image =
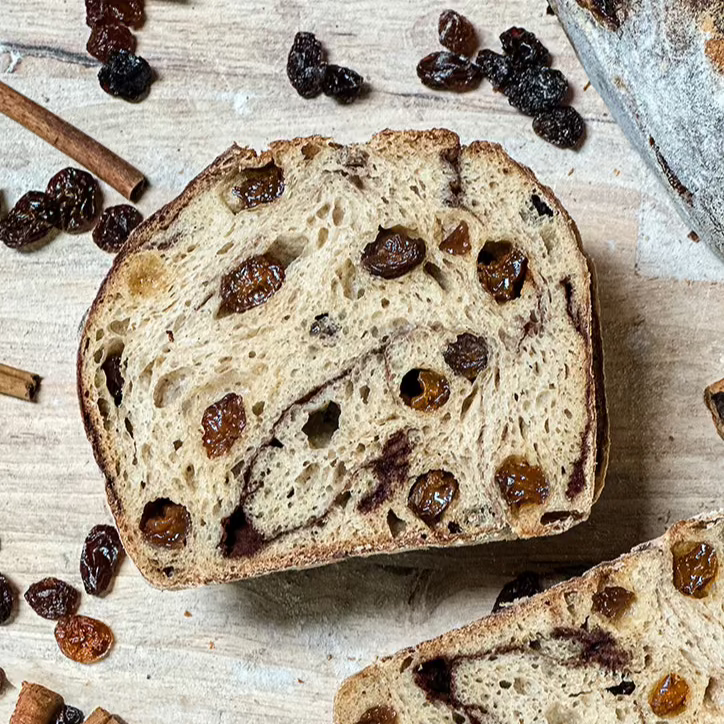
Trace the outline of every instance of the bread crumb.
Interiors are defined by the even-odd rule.
[[[184,612],[184,616],[187,618],[191,618],[192,616],[191,612],[187,610],[185,611]]]
[[[303,684],[305,683],[303,679],[298,678],[297,680],[299,684]]]
[[[574,171],[574,168],[571,168],[568,173],[567,175],[569,176],[573,175]]]
[[[210,641],[209,644],[209,649],[211,650],[215,650],[215,645],[213,641]]]
[[[585,85],[583,89],[584,92],[588,90],[590,88],[591,84],[591,83],[589,80]]]
[[[692,231],[688,234],[688,238],[693,242],[698,243],[700,240],[700,238],[696,232]]]
[[[621,172],[619,169],[614,169],[613,173],[616,177],[620,176]]]

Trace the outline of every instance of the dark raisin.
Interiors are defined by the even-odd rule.
[[[417,75],[425,86],[440,90],[449,90],[461,92],[472,90],[478,86],[482,78],[482,74],[480,68],[469,60],[448,51],[438,51],[425,56],[417,65]]]
[[[103,90],[110,95],[131,102],[138,102],[146,96],[154,79],[152,69],[145,59],[127,51],[121,50],[112,55],[110,59],[102,66],[98,73],[98,79]]]
[[[287,75],[292,85],[300,96],[307,98],[317,97],[322,91],[322,83],[326,66],[324,51],[321,44],[312,33],[304,32],[297,32],[287,60]]]
[[[629,680],[623,679],[618,685],[607,687],[607,691],[616,696],[630,696],[636,690],[636,686],[634,682]]]
[[[426,246],[423,240],[409,236],[405,231],[381,229],[375,241],[368,244],[362,252],[362,264],[371,274],[387,279],[396,279],[406,274],[419,265],[424,260],[426,252]]]
[[[495,481],[508,505],[516,511],[526,505],[542,505],[547,499],[551,491],[542,469],[537,466],[530,465],[525,459],[515,456],[510,456],[500,465],[495,474]]]
[[[477,259],[478,278],[482,286],[497,302],[502,303],[510,301],[520,296],[527,272],[527,258],[508,242],[486,242]]]
[[[93,231],[93,240],[98,247],[107,252],[115,253],[121,250],[125,244],[130,234],[141,222],[143,218],[139,211],[133,206],[123,204],[107,208],[102,214]]]
[[[500,39],[504,52],[511,57],[517,66],[546,65],[550,64],[550,53],[534,34],[520,27],[511,27],[500,35]]]
[[[544,67],[526,67],[520,73],[516,73],[504,90],[510,104],[526,115],[535,116],[558,106],[564,99],[568,90],[568,83],[565,77],[560,71]]]
[[[400,386],[400,396],[406,405],[417,411],[430,412],[441,408],[448,400],[450,396],[450,389],[449,384],[443,376],[434,371],[425,369],[413,369],[403,376]]]
[[[325,70],[322,83],[322,89],[325,95],[335,98],[339,103],[348,104],[353,102],[358,98],[362,91],[364,83],[364,79],[360,74],[353,70],[348,68],[330,64]]]
[[[67,705],[65,705],[57,716],[53,724],[83,724],[84,720],[84,715],[82,711],[75,707]]]
[[[186,508],[182,505],[176,503],[167,498],[162,498],[146,504],[140,524],[140,528],[145,540],[153,546],[171,549],[179,549],[185,547],[191,524],[190,517]]]
[[[538,194],[532,194],[531,199],[532,204],[539,216],[543,216],[554,217],[554,212],[548,205]]]
[[[72,167],[68,167],[55,174],[49,181],[46,192],[57,205],[59,226],[64,230],[70,233],[80,233],[85,231],[92,225],[98,213],[99,191],[98,183],[92,175],[85,171]]]
[[[489,49],[482,49],[477,56],[476,63],[480,69],[482,76],[489,81],[496,91],[502,91],[511,82],[514,71],[512,59],[497,53]]]
[[[241,313],[266,303],[269,299],[281,289],[285,279],[284,267],[271,257],[267,255],[258,255],[250,258],[222,277],[220,288],[221,303],[220,312],[225,313]]]
[[[439,522],[443,515],[458,494],[458,482],[451,473],[443,470],[433,470],[417,478],[409,493],[408,500],[408,506],[423,522],[432,527]]]
[[[5,576],[0,573],[0,624],[5,623],[11,617],[15,602],[15,593],[13,587]]]
[[[712,584],[717,579],[719,563],[716,551],[709,543],[701,542],[700,543],[684,544],[676,547],[673,552],[673,579],[674,585],[682,594],[699,599],[706,597]]]
[[[462,256],[468,254],[471,248],[468,225],[465,221],[461,221],[439,245],[440,250],[451,255]]]
[[[522,598],[527,598],[538,594],[544,591],[539,575],[533,572],[524,572],[514,579],[504,585],[495,602],[492,611],[493,613],[497,612],[511,603]]]
[[[322,340],[329,340],[335,336],[339,330],[339,328],[335,321],[326,313],[322,314],[316,315],[314,321],[310,327],[310,335],[321,339]]]
[[[374,706],[366,710],[362,715],[356,724],[397,724],[398,720],[398,716],[395,710],[388,706],[383,705],[381,706]]]
[[[120,51],[124,51],[134,54],[136,46],[136,38],[125,24],[113,20],[105,19],[100,21],[93,27],[86,46],[88,53],[103,63],[108,62],[114,54]]]
[[[41,580],[31,585],[24,594],[25,600],[38,615],[49,620],[56,620],[76,612],[80,601],[80,594],[76,589],[60,579],[50,577]]]
[[[18,249],[39,241],[46,237],[58,223],[58,210],[57,205],[53,199],[45,193],[37,191],[30,191],[22,196],[4,219],[0,220],[0,239],[8,247]]]
[[[109,525],[98,525],[93,527],[85,539],[80,560],[80,571],[85,590],[88,594],[99,596],[105,593],[109,588],[118,566],[120,560],[124,552],[118,533],[114,527]]]
[[[244,179],[232,188],[232,196],[239,210],[250,209],[262,204],[271,203],[281,196],[285,188],[282,169],[272,163],[264,167],[256,169],[247,169],[244,173]]]
[[[449,50],[458,55],[470,57],[474,54],[478,44],[477,34],[472,24],[467,18],[453,10],[447,9],[441,13],[438,23],[438,30],[440,43]]]
[[[574,148],[578,146],[585,132],[585,124],[583,119],[575,109],[569,106],[564,106],[540,113],[535,118],[533,122],[533,128],[536,134],[548,142],[560,148]]]
[[[448,659],[441,657],[420,664],[413,672],[413,678],[417,686],[423,689],[431,698],[446,700],[450,697],[451,690],[452,676],[451,665]]]
[[[600,614],[611,620],[617,620],[630,608],[636,597],[634,593],[620,586],[607,586],[600,591],[594,594],[592,598],[592,610],[596,613]]]
[[[208,458],[213,459],[227,454],[242,434],[246,426],[246,416],[242,397],[234,393],[229,393],[215,403],[206,408],[202,417],[202,442]]]
[[[443,358],[451,369],[471,381],[475,380],[480,372],[487,368],[488,360],[488,346],[485,339],[469,333],[464,333],[457,336],[456,340],[448,344],[443,354]]]
[[[101,621],[86,616],[74,615],[60,619],[55,628],[55,638],[62,653],[70,659],[78,663],[87,664],[93,663],[105,657],[111,649],[114,639],[111,629]]]
[[[92,28],[104,19],[110,19],[138,29],[143,23],[144,19],[144,0],[85,0],[86,10],[86,23]]]
[[[121,369],[121,353],[109,354],[101,366],[106,378],[106,386],[109,393],[112,397],[116,406],[119,407],[122,401],[124,381]]]

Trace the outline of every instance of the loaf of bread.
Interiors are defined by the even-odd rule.
[[[600,352],[592,277],[574,225],[551,192],[495,145],[477,142],[463,148],[454,133],[438,130],[425,132],[383,132],[366,144],[343,146],[318,137],[275,143],[262,155],[234,146],[188,186],[182,195],[138,228],[114,264],[90,311],[81,339],[78,374],[81,409],[125,548],[148,580],[163,588],[240,579],[275,570],[318,565],[348,556],[558,533],[587,518],[603,482],[607,444]]]
[[[594,724],[660,724],[671,721],[681,724],[718,724],[724,720],[724,588],[719,580],[719,557],[724,555],[724,512],[679,523],[658,539],[635,548],[631,553],[482,620],[386,658],[343,683],[336,699],[334,724]]]

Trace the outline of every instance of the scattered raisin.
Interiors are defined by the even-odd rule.
[[[24,598],[36,614],[46,619],[56,620],[76,612],[80,602],[80,594],[74,587],[59,579],[52,577],[48,577],[31,585],[24,594]]]
[[[242,397],[234,393],[230,393],[204,410],[202,418],[203,437],[202,442],[209,459],[217,458],[227,454],[246,428],[246,416]]]
[[[86,48],[88,53],[103,63],[107,63],[116,52],[123,51],[134,54],[136,46],[136,38],[126,25],[111,19],[103,19],[94,26],[87,42]]]
[[[487,242],[479,254],[477,261],[478,278],[483,288],[499,303],[510,301],[519,297],[526,277],[527,269],[527,258],[508,242]]]
[[[417,686],[424,690],[429,696],[435,699],[440,699],[447,700],[451,692],[452,674],[450,661],[443,657],[439,657],[420,664],[413,672],[413,678]]]
[[[85,539],[80,560],[80,571],[85,590],[88,594],[99,596],[105,593],[109,588],[116,571],[124,550],[117,531],[113,526],[102,524],[93,527]]]
[[[636,688],[636,684],[632,681],[623,679],[618,685],[607,687],[607,691],[611,693],[616,696],[629,696],[635,692]]]
[[[476,63],[480,69],[482,76],[490,82],[494,90],[500,91],[504,90],[511,80],[514,72],[513,63],[512,59],[497,53],[489,49],[482,49],[477,56]]]
[[[398,715],[394,709],[385,705],[380,706],[374,706],[366,710],[362,715],[356,724],[397,724],[398,720]]]
[[[176,503],[167,498],[162,498],[146,504],[141,520],[140,527],[142,533],[147,542],[154,546],[172,549],[179,549],[185,546],[191,523],[187,509],[182,505]]]
[[[461,221],[439,245],[440,250],[446,253],[457,256],[462,256],[468,254],[471,248],[468,225],[465,221]]]
[[[13,587],[5,576],[0,573],[0,624],[6,623],[12,614],[15,602],[15,593]]]
[[[505,584],[495,601],[492,612],[496,613],[510,604],[522,598],[526,598],[531,597],[540,593],[544,590],[540,577],[535,572],[524,572],[513,580]]]
[[[339,102],[343,104],[348,104],[353,102],[358,98],[362,91],[364,83],[364,79],[360,74],[353,70],[348,68],[331,64],[326,67],[323,77],[322,88],[325,95],[335,98]]]
[[[120,406],[122,400],[124,381],[121,369],[121,352],[108,355],[101,366],[106,378],[106,386],[114,401],[116,407]]]
[[[313,33],[305,32],[297,32],[287,60],[287,75],[292,85],[300,96],[307,98],[317,97],[322,91],[322,83],[326,66],[324,52],[322,46]]]
[[[480,68],[469,60],[447,51],[438,51],[425,56],[417,65],[417,75],[425,86],[440,90],[449,90],[461,92],[472,90],[478,86],[482,78],[482,74]]]
[[[230,272],[224,275],[221,280],[220,293],[221,298],[220,313],[241,313],[266,303],[269,299],[281,289],[285,279],[284,267],[269,255],[258,255],[248,259]]]
[[[111,96],[121,98],[129,102],[137,102],[143,99],[147,94],[153,81],[153,72],[147,61],[143,58],[127,51],[122,50],[114,53],[111,57],[101,68],[98,73],[98,79],[103,90]]]
[[[60,619],[55,628],[55,638],[62,653],[68,658],[78,663],[85,664],[91,664],[105,657],[111,649],[114,639],[111,629],[101,621],[89,617],[78,615],[73,615]]]
[[[58,223],[58,210],[56,202],[46,194],[38,191],[30,191],[22,196],[4,219],[0,220],[0,239],[7,246],[14,249],[18,249],[41,240],[47,236]]]
[[[568,83],[564,75],[558,70],[545,67],[526,67],[520,73],[516,73],[505,88],[505,92],[510,104],[526,115],[535,116],[558,106],[564,99],[568,90]]]
[[[85,719],[82,711],[75,707],[67,705],[65,705],[55,719],[54,724],[83,724]]]
[[[545,502],[549,495],[549,486],[541,467],[531,465],[523,458],[515,456],[509,456],[498,468],[495,475],[495,481],[508,505],[516,510],[528,505],[539,505]]]
[[[501,44],[506,55],[511,57],[516,66],[544,66],[550,63],[550,53],[534,34],[520,27],[511,27],[500,35]]]
[[[431,527],[438,523],[447,509],[457,496],[458,484],[454,476],[450,473],[443,470],[433,470],[423,475],[419,476],[410,491],[408,498],[408,507],[425,523]]]
[[[144,23],[144,0],[85,0],[86,10],[86,24],[93,27],[103,20],[112,19],[131,27],[138,28]]]
[[[686,708],[689,695],[690,689],[686,681],[681,677],[674,673],[670,673],[661,679],[656,685],[652,691],[649,699],[650,707],[656,716],[663,717],[677,715],[683,712]]]
[[[569,106],[565,106],[545,111],[537,115],[533,122],[533,128],[536,134],[548,142],[560,148],[576,148],[583,137],[585,129],[584,120],[574,108]]]
[[[600,614],[611,620],[617,620],[630,608],[636,597],[634,593],[620,586],[607,586],[600,591],[594,594],[592,598],[592,610],[596,613]]]
[[[58,221],[61,228],[70,233],[80,233],[87,230],[92,224],[98,214],[99,187],[93,176],[87,172],[73,167],[68,167],[55,174],[49,181],[46,192],[53,199],[58,209]]]
[[[285,187],[282,169],[272,163],[264,167],[256,169],[248,169],[244,171],[244,180],[232,188],[232,195],[241,209],[250,209],[262,204],[271,203],[281,196]]]
[[[121,250],[127,241],[130,234],[141,222],[143,218],[139,211],[133,206],[123,204],[107,208],[102,214],[97,224],[93,230],[93,239],[97,246],[107,252],[115,253]]]
[[[450,395],[450,387],[445,377],[431,370],[425,369],[413,369],[403,376],[400,386],[400,395],[406,405],[415,410],[427,412],[436,410],[443,406],[448,400]]]
[[[673,580],[675,588],[685,595],[697,598],[703,598],[707,596],[709,587],[717,577],[718,569],[718,558],[715,549],[709,544],[702,542],[674,550],[673,555]]]
[[[444,360],[453,371],[472,381],[476,379],[479,373],[486,369],[488,362],[488,346],[484,338],[468,333],[464,333],[457,336],[456,340],[448,344],[443,354]]]
[[[451,9],[447,9],[439,15],[438,30],[440,43],[449,50],[458,55],[470,57],[474,54],[478,44],[477,34],[471,22],[464,16]]]
[[[426,252],[426,246],[423,240],[411,237],[406,232],[381,229],[375,241],[368,244],[362,252],[362,264],[371,274],[387,279],[395,279],[404,275],[423,262]]]

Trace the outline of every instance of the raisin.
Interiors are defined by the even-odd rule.
[[[86,10],[86,24],[93,27],[103,20],[114,20],[134,28],[140,27],[144,20],[144,0],[85,0]]]
[[[515,456],[510,456],[500,465],[495,474],[495,481],[509,507],[518,510],[525,505],[539,505],[545,502],[549,495],[549,486],[541,467],[531,465],[523,458]]]
[[[24,594],[24,598],[36,614],[46,619],[56,620],[76,612],[80,602],[80,594],[76,589],[65,582],[56,578],[48,577],[31,585]]]
[[[477,261],[478,279],[482,286],[497,302],[502,303],[510,301],[520,296],[527,272],[527,258],[508,242],[487,242],[479,254]]]
[[[13,587],[5,576],[0,573],[0,625],[8,621],[12,614],[15,602],[15,593]]]
[[[508,605],[522,598],[528,598],[543,592],[543,588],[539,575],[533,572],[524,572],[513,580],[505,584],[495,601],[492,612],[496,613]]]
[[[682,594],[696,598],[703,598],[707,596],[709,587],[717,577],[718,569],[718,559],[717,554],[713,547],[706,543],[702,542],[674,550],[673,555],[673,579],[674,585]]]
[[[222,277],[220,288],[221,303],[220,312],[225,313],[241,313],[266,303],[269,299],[281,289],[285,279],[284,267],[269,255],[258,255],[250,258]]]
[[[101,68],[98,73],[99,82],[103,90],[111,96],[121,98],[129,102],[138,102],[146,96],[154,79],[153,72],[147,61],[143,58],[127,51],[123,50],[114,53],[111,57]]]
[[[78,663],[85,664],[93,663],[105,657],[113,646],[114,638],[111,629],[101,621],[89,617],[78,615],[73,615],[60,619],[55,628],[55,638],[62,653],[68,658]]]
[[[101,524],[93,527],[85,539],[80,560],[80,571],[85,590],[88,594],[99,596],[105,593],[109,588],[118,566],[120,560],[124,552],[118,533],[113,526]]]
[[[18,249],[39,241],[46,237],[58,223],[58,210],[57,205],[53,199],[45,193],[37,191],[30,191],[22,196],[4,219],[0,220],[0,239],[7,246],[14,249]]]
[[[87,172],[73,167],[68,167],[55,174],[49,181],[46,192],[53,200],[57,206],[59,227],[70,233],[80,233],[86,231],[92,224],[98,214],[99,187],[93,176]]]
[[[281,196],[285,187],[282,169],[272,163],[262,168],[256,169],[247,169],[244,173],[244,180],[232,188],[232,195],[239,209],[250,209],[262,204],[271,203]]]
[[[385,705],[380,706],[374,706],[366,710],[361,716],[357,723],[358,724],[397,724],[398,720],[398,715],[394,709]]]
[[[550,63],[550,53],[534,34],[520,27],[511,27],[500,35],[500,40],[505,54],[511,57],[517,66],[544,66]]]
[[[488,80],[496,91],[503,91],[511,81],[514,73],[513,60],[510,58],[497,53],[489,49],[482,49],[477,56],[476,63],[480,70],[483,77]]]
[[[82,711],[75,707],[67,705],[63,707],[57,716],[53,724],[83,724],[85,719]]]
[[[141,222],[143,218],[139,211],[133,206],[123,204],[107,208],[102,214],[93,231],[93,240],[98,247],[105,251],[113,253],[120,251],[127,241],[130,234]]]
[[[189,533],[191,522],[187,509],[182,505],[176,503],[167,498],[163,498],[147,503],[144,509],[140,525],[141,531],[146,541],[154,546],[172,549],[179,549],[184,547]]]
[[[415,684],[426,692],[431,698],[446,700],[450,697],[451,690],[452,676],[451,665],[448,659],[440,657],[420,664],[413,672],[413,677]]]
[[[452,474],[443,470],[434,470],[418,477],[411,489],[408,498],[408,506],[423,522],[432,527],[439,522],[443,515],[458,494],[458,482]]]
[[[287,60],[287,75],[292,85],[300,96],[307,98],[317,97],[322,91],[322,83],[326,66],[324,51],[321,44],[311,32],[297,32]]]
[[[479,373],[486,369],[488,362],[488,346],[484,338],[468,333],[464,333],[457,336],[456,340],[448,344],[446,349],[443,353],[444,360],[453,371],[472,381],[476,379]]]
[[[477,34],[471,22],[464,16],[451,9],[447,9],[441,13],[438,23],[439,42],[449,50],[458,55],[470,57],[474,54],[478,44]]]
[[[686,708],[690,691],[688,684],[683,678],[674,673],[670,673],[661,679],[655,686],[650,695],[649,700],[650,706],[655,715],[661,717],[672,716],[682,713]]]
[[[136,38],[126,25],[111,19],[102,19],[93,27],[89,38],[86,47],[88,53],[103,63],[107,63],[116,52],[123,51],[134,54],[136,46]]]
[[[471,248],[468,225],[465,221],[461,221],[439,245],[440,250],[451,255],[462,256],[468,254]]]
[[[545,111],[553,109],[563,101],[568,91],[568,83],[565,77],[560,71],[544,67],[526,67],[520,73],[516,73],[505,88],[505,93],[510,104],[526,115],[535,116]]]
[[[372,274],[389,280],[398,278],[406,274],[419,265],[424,260],[426,252],[426,246],[423,240],[409,236],[405,231],[381,229],[375,241],[368,244],[364,249],[362,255],[362,265]]]
[[[630,608],[636,597],[634,593],[620,586],[607,586],[600,591],[594,594],[592,598],[592,610],[596,613],[600,614],[611,620],[617,620]]]
[[[230,393],[204,410],[202,418],[203,435],[202,440],[208,458],[213,459],[227,454],[246,428],[246,416],[242,397],[234,393]]]
[[[364,84],[364,79],[360,74],[353,70],[348,68],[330,64],[325,70],[322,83],[322,89],[325,95],[332,97],[339,102],[343,104],[348,104],[354,102],[361,94]]]
[[[121,369],[121,353],[109,354],[101,366],[106,378],[106,386],[109,393],[113,399],[116,407],[120,406],[122,400],[124,381]]]
[[[533,129],[538,136],[550,143],[560,148],[574,148],[578,146],[585,133],[585,124],[583,119],[575,109],[569,106],[565,106],[545,111],[537,115],[533,122]]]
[[[450,387],[445,377],[431,370],[423,369],[413,369],[403,376],[400,386],[400,395],[406,405],[415,410],[427,412],[437,410],[447,402],[450,396]]]
[[[611,693],[616,696],[629,696],[634,693],[636,689],[636,685],[633,681],[627,680],[622,680],[618,685],[607,687],[607,691]]]
[[[482,78],[482,74],[480,68],[469,60],[447,51],[438,51],[425,56],[417,65],[417,75],[425,86],[440,90],[449,90],[461,92],[472,90],[478,86]]]

